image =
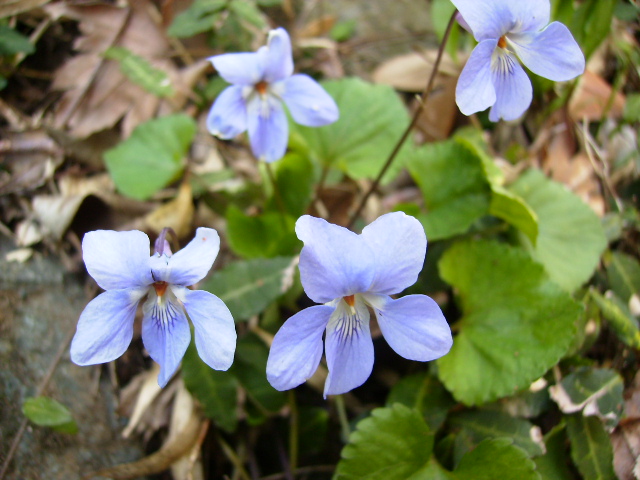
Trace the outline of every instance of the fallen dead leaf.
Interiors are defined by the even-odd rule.
[[[627,418],[623,419],[610,436],[612,442],[614,457],[613,466],[619,480],[640,480],[640,372],[638,372],[633,382],[624,392],[625,400],[625,413]]]
[[[162,205],[146,216],[144,220],[147,226],[157,233],[161,232],[164,227],[171,227],[179,238],[184,238],[190,233],[192,225],[194,213],[194,208],[190,183],[185,180],[179,187],[178,193],[174,199]]]
[[[605,115],[610,118],[621,118],[624,110],[625,102],[625,97],[622,93],[618,92],[613,93],[612,87],[600,76],[588,70],[579,78],[575,92],[573,94],[569,103],[569,115],[575,122],[582,122],[585,118],[589,121],[600,121]]]

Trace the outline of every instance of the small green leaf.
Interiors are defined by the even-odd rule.
[[[485,403],[526,388],[554,365],[566,353],[576,332],[575,324],[583,308],[565,292],[547,278],[541,266],[533,261],[523,249],[511,247],[498,242],[482,241],[464,241],[455,244],[445,252],[439,263],[440,273],[443,279],[456,288],[464,315],[459,322],[459,332],[449,353],[438,360],[438,376],[458,400],[470,405]]]
[[[294,228],[296,219],[274,212],[268,212],[254,216],[245,215],[242,211],[232,204],[226,211],[228,241],[233,251],[237,254],[246,258],[271,257],[293,254],[300,249],[301,243],[296,237]]]
[[[413,408],[421,412],[427,424],[432,431],[437,431],[443,423],[446,418],[449,409],[455,405],[455,403],[451,396],[437,379],[433,376],[426,372],[403,377],[392,389],[386,401],[386,406],[391,406],[395,403],[400,403],[408,407]]]
[[[304,214],[311,200],[314,182],[314,169],[312,164],[308,157],[295,153],[289,153],[279,161],[275,163],[275,179],[277,187],[277,191],[270,200],[267,208],[273,211],[277,211],[280,207],[279,203],[281,202],[288,213],[297,218]]]
[[[600,221],[592,209],[562,185],[546,178],[543,173],[537,170],[529,170],[512,185],[511,191],[522,198],[536,214],[538,219],[538,235],[536,245],[530,249],[535,252],[535,256],[544,266],[550,277],[567,291],[571,292],[578,288],[590,278],[598,264],[601,255],[607,244],[605,235]]]
[[[400,404],[396,404],[391,407],[379,408],[372,411],[371,416],[359,422],[354,432],[350,435],[349,442],[342,450],[341,459],[337,466],[334,480],[351,479],[386,480],[406,480],[427,465],[433,448],[433,435],[419,413]]]
[[[196,133],[196,124],[192,118],[183,114],[175,114],[151,120],[140,125],[135,129],[129,138],[113,148],[104,153],[104,157],[107,168],[117,187],[122,193],[133,198],[141,200],[147,199],[159,190],[178,178],[184,167],[183,160]]]
[[[544,453],[544,446],[541,441],[541,436],[539,428],[526,420],[515,418],[506,413],[497,411],[480,410],[476,411],[466,411],[453,414],[447,419],[448,424],[455,429],[460,429],[459,435],[465,435],[470,441],[464,443],[473,447],[488,438],[510,437],[513,441],[515,446],[522,448],[531,457],[537,456]]]
[[[211,292],[223,300],[231,312],[236,322],[258,314],[286,291],[292,282],[296,264],[293,257],[276,257],[268,259],[261,258],[234,262],[210,277],[203,285],[201,289]]]
[[[454,140],[448,140],[442,142],[427,144],[413,151],[407,163],[409,171],[421,190],[427,212],[418,217],[425,229],[428,239],[432,241],[451,237],[466,232],[473,222],[488,212],[490,199],[490,187],[486,177],[481,158],[469,148]]]
[[[624,120],[630,123],[636,122],[640,122],[640,93],[633,94],[629,94],[626,98],[624,112],[623,116]]]
[[[120,47],[111,47],[104,52],[105,58],[116,60],[120,63],[120,68],[123,74],[132,82],[140,86],[149,92],[161,97],[172,97],[175,93],[168,75],[163,71],[151,66],[147,60],[134,54],[126,48]]]
[[[508,438],[484,439],[475,449],[464,456],[454,472],[456,479],[463,480],[540,480],[540,476],[536,471],[535,463],[529,457],[525,451],[514,445],[512,440]]]
[[[492,192],[489,213],[504,220],[508,223],[519,229],[530,241],[532,245],[536,245],[538,233],[538,221],[536,213],[529,207],[523,199],[502,187],[492,185]]]
[[[23,53],[30,54],[35,52],[35,46],[30,42],[29,38],[6,25],[0,25],[0,55],[12,55],[18,53]]]
[[[246,0],[234,0],[228,5],[229,10],[235,14],[240,19],[260,29],[265,28],[267,23],[262,13],[253,2]]]
[[[394,90],[390,86],[369,84],[355,77],[321,84],[334,99],[340,110],[340,117],[337,122],[320,128],[304,127],[291,122],[291,131],[296,133],[306,146],[311,159],[324,166],[336,167],[354,179],[373,178],[378,174],[395,145],[409,123],[409,119],[406,108]],[[387,182],[394,178],[403,166],[405,155],[412,149],[408,141],[383,179]]]
[[[613,469],[613,455],[611,441],[600,420],[594,416],[585,417],[579,413],[566,417],[567,431],[571,444],[571,456],[584,480],[615,480],[616,476]]]
[[[181,38],[186,38],[207,31],[212,30],[215,26],[216,22],[220,17],[220,13],[228,3],[228,0],[195,0],[188,8],[175,17],[167,32],[171,36]]]
[[[595,415],[605,422],[612,428],[616,426],[624,408],[623,393],[624,387],[622,377],[614,370],[583,367],[563,378],[559,384],[553,386],[549,389],[552,397],[564,413],[574,413],[582,410],[585,415]]]
[[[70,412],[65,406],[53,399],[45,396],[27,398],[23,404],[22,411],[27,418],[35,424],[41,426],[49,427],[62,433],[76,434],[78,430],[78,427]]]
[[[543,480],[574,480],[574,476],[569,468],[567,442],[564,423],[555,427],[544,436],[546,451],[544,455],[536,457],[534,461]]]
[[[301,453],[308,454],[318,453],[324,449],[329,425],[329,414],[327,409],[323,407],[313,407],[304,405],[299,408],[298,414],[299,434],[299,448]]]
[[[640,295],[640,264],[636,258],[623,253],[613,251],[610,256],[610,260],[607,266],[607,273],[611,287],[618,297],[627,303],[632,295]]]
[[[234,431],[237,424],[236,402],[237,394],[237,379],[231,372],[213,370],[201,360],[197,352],[194,342],[190,343],[182,362],[182,377],[186,387],[201,404],[205,415],[216,422],[221,428],[228,432]]]
[[[265,376],[267,360],[269,351],[263,341],[253,334],[249,334],[238,340],[234,364],[229,371],[235,376],[246,391],[249,398],[263,414],[273,413],[279,411],[285,403],[284,393],[276,390],[269,384]]]
[[[605,297],[592,288],[589,292],[590,296],[595,302],[604,317],[622,342],[631,347],[636,349],[640,349],[640,331],[637,320],[630,312],[627,306],[610,290]]]
[[[587,59],[592,55],[600,44],[610,33],[613,14],[616,2],[616,0],[586,0],[579,5],[575,11],[570,25],[571,31],[580,45]]]

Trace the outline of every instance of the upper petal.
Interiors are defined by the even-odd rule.
[[[166,270],[155,279],[160,279],[174,285],[189,286],[195,284],[207,275],[219,251],[220,239],[216,230],[209,228],[200,227],[196,231],[195,237],[185,247],[174,254],[170,257],[164,257],[166,260]],[[154,276],[156,272],[155,263],[154,265]],[[154,259],[159,257],[154,254]]]
[[[199,355],[205,363],[215,370],[227,370],[233,362],[237,336],[233,317],[224,302],[214,295],[205,291],[197,291],[181,288],[178,296],[183,302],[188,315],[195,327],[195,337],[196,347]]]
[[[283,157],[286,151],[288,140],[288,122],[284,111],[279,101],[267,94],[266,98],[257,97],[251,100],[248,105],[248,132],[253,154],[260,160],[268,162],[273,162]]]
[[[376,293],[387,294],[398,293],[415,283],[419,274],[422,269],[426,251],[427,241],[424,229],[418,220],[401,212],[394,212],[383,215],[362,230],[362,237],[370,247],[375,257],[375,277],[368,291]]]
[[[347,305],[341,300],[327,327],[327,333],[325,343],[325,351],[327,364],[329,372],[324,389],[324,396],[345,393],[363,384],[371,374],[374,360],[374,350],[369,325],[369,312],[361,299],[357,295],[355,306],[356,310],[355,314],[343,307]]]
[[[513,12],[509,6],[514,0],[452,0],[452,2],[474,34],[475,38],[479,41],[490,38],[497,39],[512,29],[516,22]]]
[[[254,85],[263,79],[265,71],[265,65],[264,56],[256,52],[245,52],[241,53],[233,53],[218,55],[209,58],[209,59],[222,78],[229,83],[240,85]]]
[[[456,102],[462,113],[468,115],[484,110],[495,103],[496,97],[496,92],[493,84],[491,72],[491,58],[497,46],[497,40],[493,39],[488,39],[480,42],[472,52],[460,75],[456,88]]]
[[[148,299],[143,306],[142,339],[145,347],[151,357],[160,367],[160,373],[158,379],[159,386],[164,388],[176,371],[186,351],[191,339],[190,328],[182,306],[178,304],[175,297],[171,299],[167,298],[163,305],[158,305],[156,293],[151,291]],[[169,296],[169,290],[165,295]]]
[[[242,92],[245,87],[237,85],[232,85],[224,90],[216,99],[208,115],[206,124],[210,133],[222,139],[231,139],[238,135],[247,129],[247,111],[245,101]]]
[[[521,32],[536,31],[540,30],[549,23],[550,15],[550,0],[528,0],[526,1],[512,1],[508,3],[516,23],[510,30],[517,33]]]
[[[270,349],[266,370],[268,382],[277,390],[282,391],[293,388],[301,384],[313,375],[319,364],[323,351],[322,336],[331,315],[334,311],[333,307],[322,305],[308,307],[294,315],[287,320],[276,334]]]
[[[98,230],[85,233],[82,243],[83,258],[88,272],[98,284],[102,288],[106,290],[115,289],[123,289],[150,285],[153,281],[149,262],[150,256],[150,243],[147,235],[139,231],[132,231],[120,232],[104,230]]]
[[[290,38],[286,30],[282,28],[277,28],[269,32],[267,46],[264,80],[270,83],[276,82],[284,79],[290,76],[293,72],[293,64],[291,43]]]
[[[492,67],[492,77],[496,92],[496,101],[491,110],[489,116],[490,121],[497,121],[501,118],[508,120],[514,120],[521,116],[531,104],[533,92],[531,83],[524,70],[512,54],[500,49],[494,56]]]
[[[510,45],[522,62],[534,73],[554,81],[567,81],[583,73],[585,68],[585,58],[579,46],[566,26],[559,22],[554,22],[540,32],[534,32],[519,34],[512,34],[507,37]]]
[[[418,361],[430,361],[445,355],[450,350],[453,341],[450,328],[439,307],[432,299],[424,295],[409,295],[396,300],[380,296],[376,299],[367,298],[372,303],[382,334],[393,350],[405,358]]]
[[[323,219],[304,215],[297,220],[295,229],[298,238],[304,242],[304,246],[301,252],[299,266],[301,281],[307,295],[314,301],[318,303],[326,303],[334,299],[367,291],[375,275],[375,264],[373,258],[373,253],[362,237],[345,228],[329,223]]]
[[[287,106],[295,122],[306,126],[317,127],[329,124],[338,120],[339,116],[339,110],[333,98],[314,80],[308,76],[303,74],[298,74],[290,77],[283,82],[281,90],[279,94]]]
[[[78,323],[76,333],[71,344],[71,360],[78,365],[90,365],[112,361],[121,356],[127,349],[132,339],[134,318],[139,300],[145,293],[147,289],[123,289],[104,292],[90,302],[81,313]]]

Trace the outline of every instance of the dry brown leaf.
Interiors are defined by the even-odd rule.
[[[625,96],[619,92],[614,93],[612,100],[613,89],[603,78],[587,69],[584,74],[579,79],[577,87],[571,98],[569,105],[569,114],[574,121],[579,122],[586,118],[589,121],[598,121],[602,119],[605,114],[610,118],[621,118],[624,110],[625,102]]]
[[[180,380],[172,410],[172,415],[167,439],[167,443],[173,441],[188,424],[193,416],[198,416],[197,408],[193,398],[184,385]],[[200,437],[193,445],[190,451],[188,451],[181,457],[171,464],[171,470],[174,480],[199,480],[204,478],[203,468],[199,453],[203,436],[201,434]]]
[[[190,233],[194,214],[194,208],[190,183],[186,181],[181,184],[176,197],[172,200],[162,205],[145,217],[145,224],[157,233],[161,232],[163,228],[168,227],[173,229],[179,238],[184,238]]]
[[[137,395],[134,408],[128,423],[122,434],[123,438],[128,438],[138,425],[143,415],[151,404],[162,390],[158,383],[158,375],[160,371],[160,367],[157,363],[153,362],[152,367],[148,370],[141,373],[131,383],[137,387]]]
[[[627,418],[623,419],[612,433],[611,438],[614,455],[614,469],[619,480],[636,480],[640,479],[639,473],[640,457],[640,371],[636,376],[631,386],[625,390],[624,394],[625,398],[625,413]]]
[[[194,68],[188,69],[182,74],[172,62],[168,60],[169,41],[149,13],[155,7],[147,0],[136,0],[127,9],[104,5],[94,5],[78,7],[67,6],[62,9],[58,3],[47,10],[52,17],[63,16],[77,20],[82,33],[73,46],[80,53],[64,64],[56,73],[52,88],[66,91],[56,106],[52,124],[58,129],[68,128],[72,136],[82,138],[99,131],[112,127],[123,118],[123,133],[126,137],[137,125],[160,113],[164,104],[165,111],[171,111],[180,106],[186,99],[193,80]],[[104,51],[113,46],[122,47],[147,60],[153,66],[167,73],[176,91],[176,98],[169,103],[160,99],[127,79],[121,71],[118,62],[102,58]],[[198,64],[194,72],[201,74],[206,65]]]
[[[41,6],[50,2],[50,0],[2,0],[0,3],[0,18],[19,14],[27,11]]]
[[[307,23],[303,27],[296,31],[296,37],[301,38],[306,38],[319,37],[327,34],[333,27],[335,25],[336,19],[335,15],[324,15]]]

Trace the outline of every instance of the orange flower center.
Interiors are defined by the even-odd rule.
[[[263,81],[259,81],[255,86],[256,91],[257,90],[260,95],[265,95],[267,91],[268,86],[267,82]]]
[[[507,44],[505,36],[501,36],[499,40],[498,41],[498,47],[505,49],[507,46]]]
[[[158,297],[162,297],[166,292],[168,285],[168,283],[163,281],[158,281],[153,284],[154,288]]]
[[[353,295],[350,295],[343,297],[345,302],[351,307],[354,307],[355,303],[355,296]]]

